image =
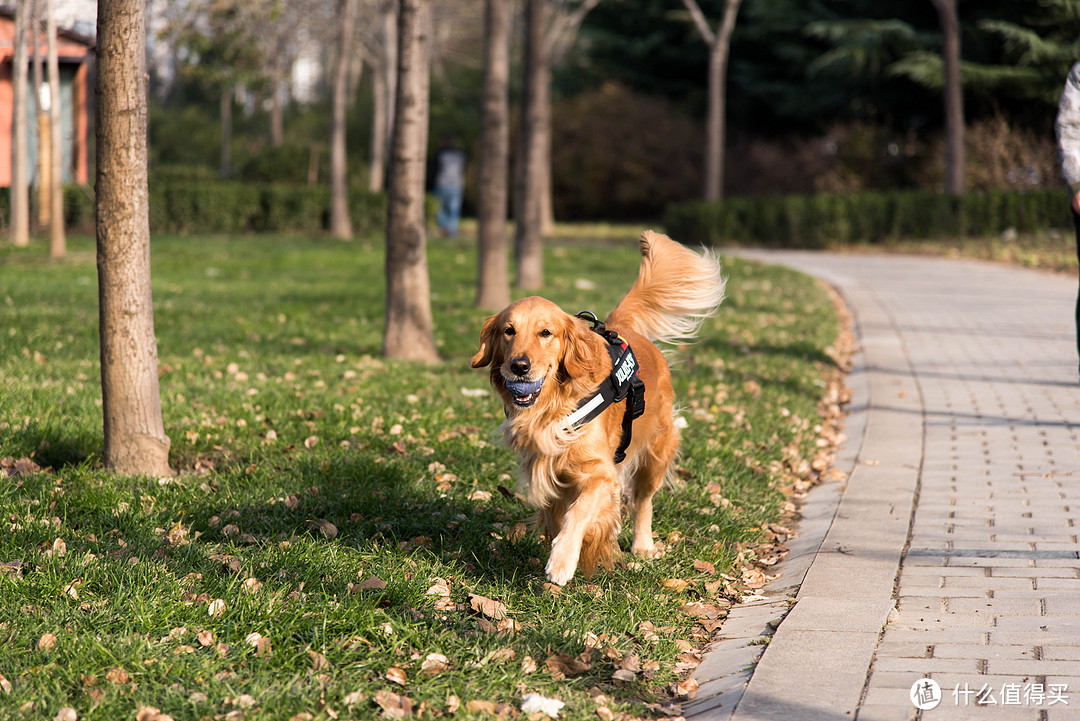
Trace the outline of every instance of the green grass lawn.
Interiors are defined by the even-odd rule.
[[[473,308],[475,257],[471,242],[431,241],[429,252],[437,342],[445,361],[434,368],[380,360],[383,310],[382,252],[379,239],[344,242],[295,236],[158,237],[153,240],[153,281],[163,409],[175,480],[112,476],[102,470],[94,242],[73,237],[68,261],[48,263],[40,240],[31,250],[0,249],[0,459],[0,691],[0,717],[53,719],[64,706],[86,719],[132,719],[147,706],[178,719],[367,719],[407,707],[426,717],[487,718],[518,708],[529,691],[564,701],[563,717],[647,716],[672,698],[670,687],[692,668],[712,626],[699,612],[722,615],[726,599],[757,583],[770,535],[762,528],[788,517],[788,489],[813,458],[839,320],[827,294],[811,280],[785,270],[725,260],[729,297],[698,343],[672,352],[676,390],[686,424],[678,473],[657,496],[655,528],[668,553],[654,561],[627,559],[612,572],[574,580],[558,594],[544,584],[545,550],[528,526],[531,513],[512,494],[517,459],[495,439],[503,410],[488,388],[486,372],[468,368],[485,314]],[[636,237],[617,246],[555,245],[546,250],[547,295],[568,310],[608,311],[637,275]]]

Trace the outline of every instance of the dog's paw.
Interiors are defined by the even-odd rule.
[[[554,568],[549,560],[547,571],[548,573],[548,580],[559,586],[564,586],[569,583],[573,576],[573,573],[578,569],[566,568],[563,563]]]
[[[653,559],[661,557],[664,553],[664,548],[662,544],[654,544],[651,540],[648,544],[640,543],[633,544],[631,549],[633,554],[639,557]]]
[[[547,577],[552,583],[563,586],[571,580],[575,573],[577,565],[577,557],[570,558],[571,554],[558,553],[556,548],[552,553],[547,564],[545,569]]]

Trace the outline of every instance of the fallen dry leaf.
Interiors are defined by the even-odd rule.
[[[687,678],[673,685],[671,693],[675,696],[685,697],[691,699],[695,696],[699,686],[698,682],[692,678]]]
[[[670,578],[660,582],[663,587],[677,592],[685,590],[690,585],[686,580],[679,578]]]
[[[385,678],[389,681],[396,684],[404,686],[407,682],[407,675],[403,669],[396,667],[390,667],[385,674]]]
[[[307,653],[312,663],[312,668],[316,670],[320,670],[324,668],[328,665],[328,661],[324,655],[308,648]]]
[[[526,655],[522,660],[521,666],[523,674],[530,674],[535,672],[538,668],[536,661],[530,656]]]
[[[566,677],[571,677],[584,672],[591,668],[591,664],[574,657],[564,654],[553,654],[544,662],[547,668],[552,677],[558,680]]]
[[[714,575],[716,572],[715,566],[710,562],[702,560],[694,560],[693,565],[694,569],[702,573],[710,575]]]
[[[383,710],[382,717],[390,719],[402,719],[411,715],[413,710],[413,703],[411,699],[405,696],[396,694],[387,690],[382,690],[376,694],[374,700]]]
[[[14,561],[10,561],[0,562],[0,573],[5,573],[13,575],[20,575],[24,564],[21,560],[16,560]]]
[[[306,521],[304,525],[310,530],[317,532],[328,540],[334,539],[338,534],[338,530],[336,526],[326,519],[322,518]]]
[[[360,589],[374,589],[378,590],[385,589],[388,584],[384,581],[375,576],[371,576],[360,583]]]
[[[450,582],[445,579],[438,577],[432,578],[433,584],[426,590],[426,595],[435,595],[443,597],[450,596],[451,592],[450,587]]]
[[[248,694],[242,694],[231,701],[240,708],[251,708],[255,706],[256,702],[254,698]],[[227,703],[230,699],[226,699]]]
[[[341,702],[350,707],[366,700],[366,696],[359,691],[354,691],[343,698]]]
[[[70,707],[61,707],[54,718],[54,721],[77,721],[78,715],[75,709]]]
[[[51,650],[57,642],[57,637],[53,634],[47,632],[41,636],[37,644],[38,650]]]
[[[429,653],[424,659],[421,665],[421,670],[426,673],[434,675],[445,671],[449,668],[450,662],[446,656],[440,653]]]
[[[699,602],[692,602],[680,606],[680,610],[695,618],[716,619],[720,613],[720,608]]]
[[[638,631],[642,636],[643,640],[654,643],[659,641],[660,639],[656,632],[656,628],[655,625],[648,621],[642,621],[638,627]]]
[[[641,671],[640,659],[637,654],[630,653],[618,662],[619,669],[629,671],[633,673],[637,673]]]
[[[470,700],[466,705],[467,710],[473,713],[484,713],[490,715],[495,715],[495,705],[492,701],[476,700]]]
[[[4,695],[10,695],[12,691],[12,685],[8,679],[1,674],[0,675],[0,691],[2,691]]]
[[[208,615],[215,617],[223,615],[225,611],[226,607],[225,601],[222,599],[215,599],[208,604]]]
[[[246,637],[245,641],[254,648],[255,648],[257,655],[261,656],[271,654],[271,640],[254,631]]]
[[[620,683],[633,683],[636,679],[636,674],[632,671],[624,669],[619,669],[613,672],[612,677],[613,680]]]
[[[152,706],[143,706],[138,709],[136,713],[136,721],[156,721],[161,714],[160,709]]]
[[[115,667],[106,672],[106,679],[112,683],[117,684],[125,684],[129,682],[129,675],[123,668]]]
[[[488,655],[488,660],[499,663],[514,660],[516,653],[513,648],[500,648]]]
[[[507,609],[504,603],[486,597],[475,594],[470,594],[468,598],[469,603],[473,610],[489,618],[496,620],[501,620],[507,617]]]

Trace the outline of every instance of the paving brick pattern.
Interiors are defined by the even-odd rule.
[[[834,576],[848,573],[854,587],[864,571],[871,580],[892,574],[892,612],[882,630],[858,636],[839,613],[860,592],[839,587],[818,597],[805,588],[759,664],[734,717],[883,721],[990,719],[1080,720],[1080,387],[1072,313],[1076,298],[1076,278],[975,262],[935,259],[800,253],[759,255],[821,277],[839,287],[852,307],[866,351],[871,390],[867,405],[867,442],[823,549],[842,548],[846,567],[820,553],[806,576],[809,587],[820,560]],[[907,537],[898,551],[875,547],[863,532],[842,534],[848,514],[870,512],[885,502],[906,519]],[[918,711],[908,697],[912,683],[925,676],[940,684],[943,698],[938,708]],[[903,490],[900,496],[850,506],[855,488],[886,490],[890,483]],[[800,627],[800,606],[817,613],[811,626]],[[815,696],[830,693],[829,678],[835,679],[836,701],[824,702]],[[815,676],[812,669],[824,659],[830,676]]]

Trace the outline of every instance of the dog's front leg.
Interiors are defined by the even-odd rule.
[[[576,499],[567,510],[559,530],[552,540],[551,554],[545,570],[549,580],[559,585],[564,585],[573,577],[580,560],[584,561],[586,574],[595,570],[597,558],[604,558],[617,537],[619,522],[619,483],[613,467],[609,464],[599,464],[594,472],[577,478],[575,485],[581,489]],[[582,558],[583,544],[589,546],[585,550],[586,559]]]

